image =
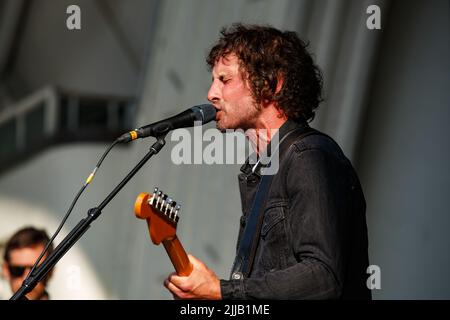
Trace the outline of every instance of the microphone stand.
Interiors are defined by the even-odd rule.
[[[25,279],[20,289],[16,291],[10,300],[28,300],[25,295],[34,289],[38,282],[42,280],[46,275],[67,252],[82,236],[90,226],[90,224],[100,216],[102,210],[126,184],[141,168],[150,158],[161,150],[165,144],[165,135],[158,137],[156,142],[151,146],[149,151],[141,160],[127,175],[102,202],[98,207],[95,207],[88,210],[87,217],[81,220],[53,251],[45,260],[42,264],[37,267],[34,272]]]

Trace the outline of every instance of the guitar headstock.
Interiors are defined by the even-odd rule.
[[[148,228],[153,244],[159,244],[161,241],[170,239],[175,236],[177,224],[179,219],[179,214],[181,207],[179,204],[166,194],[157,188],[155,188],[153,194],[143,193],[139,194],[136,200],[134,209],[136,217],[147,220]]]

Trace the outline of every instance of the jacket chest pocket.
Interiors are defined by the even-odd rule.
[[[288,244],[286,231],[286,221],[285,214],[287,211],[287,203],[280,203],[278,204],[269,206],[264,213],[263,223],[261,229],[260,248],[260,257],[263,268],[267,271],[272,271],[278,269],[284,268],[286,265],[288,249]]]
[[[285,218],[285,206],[279,205],[268,208],[265,212],[261,232],[261,236],[264,240],[268,237],[269,233],[276,232],[275,236],[279,235],[280,231],[280,225],[283,226]]]

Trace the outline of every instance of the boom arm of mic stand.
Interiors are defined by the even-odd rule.
[[[87,217],[81,220],[61,242],[37,269],[25,279],[21,287],[14,294],[9,300],[19,300],[24,299],[25,295],[34,289],[38,282],[42,280],[46,275],[66,253],[82,236],[87,230],[92,222],[100,215],[102,210],[126,184],[142,167],[151,157],[159,152],[165,144],[165,135],[158,138],[156,142],[151,146],[148,152],[140,161],[101,203],[98,207],[95,207],[88,210]]]

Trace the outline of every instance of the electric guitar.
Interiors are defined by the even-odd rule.
[[[173,199],[169,197],[157,188],[155,188],[153,194],[143,193],[139,194],[135,202],[134,211],[137,218],[146,219],[150,236],[153,243],[157,246],[162,242],[171,261],[178,275],[183,276],[188,276],[192,271],[192,266],[184,249],[176,234],[176,229],[179,218],[179,212],[181,208]]]

